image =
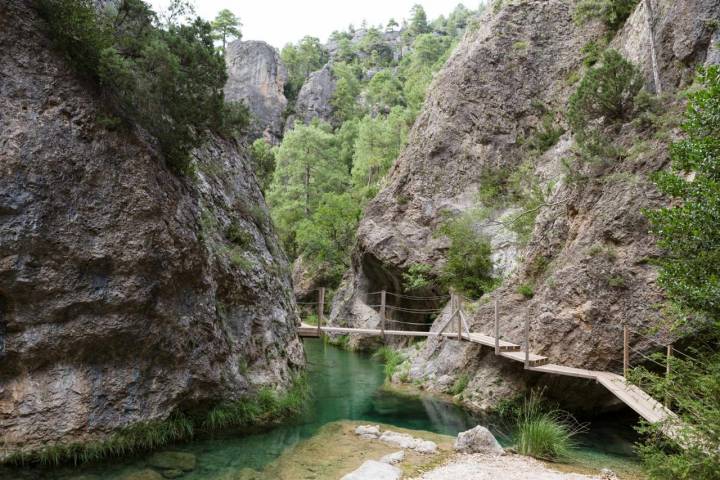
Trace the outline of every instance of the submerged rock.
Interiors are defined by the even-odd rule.
[[[170,469],[166,470],[162,470],[162,476],[168,479],[175,479],[180,477],[184,475],[184,473],[182,470],[174,469]]]
[[[470,430],[459,433],[456,441],[454,445],[454,450],[464,453],[493,453],[502,454],[504,450],[489,430],[479,425]]]
[[[168,470],[179,470],[186,472],[194,470],[196,466],[196,456],[192,454],[183,452],[166,451],[153,454],[148,461],[148,465],[159,469]]]
[[[372,460],[368,460],[362,464],[360,468],[342,477],[342,480],[397,480],[401,478],[402,474],[402,470],[387,463]]]
[[[151,469],[146,469],[141,471],[129,473],[121,476],[118,480],[163,480],[164,477],[156,471]]]

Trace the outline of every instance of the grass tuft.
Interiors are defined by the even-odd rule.
[[[554,461],[568,457],[571,452],[577,445],[573,437],[587,430],[587,425],[578,423],[570,414],[557,408],[547,407],[542,398],[542,391],[533,390],[528,398],[524,400],[517,413],[517,443],[516,447],[519,453],[545,460]]]
[[[372,357],[385,365],[384,371],[386,379],[390,380],[399,367],[405,360],[404,356],[399,352],[388,346],[383,346],[374,352]]]

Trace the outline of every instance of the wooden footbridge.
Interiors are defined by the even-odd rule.
[[[496,355],[512,361],[523,363],[525,369],[534,372],[574,377],[593,380],[599,383],[650,423],[662,422],[676,417],[674,413],[636,386],[629,383],[626,379],[629,366],[630,351],[629,342],[630,330],[624,326],[623,339],[624,348],[623,363],[623,375],[605,371],[599,371],[570,367],[550,362],[547,357],[534,354],[529,351],[529,317],[525,320],[524,346],[500,339],[500,330],[497,301],[495,302],[494,329],[494,336],[470,331],[460,298],[457,294],[450,297],[450,314],[438,331],[431,331],[386,329],[386,322],[408,323],[412,325],[423,325],[418,323],[404,322],[388,319],[386,313],[386,292],[379,292],[381,300],[379,307],[380,324],[378,329],[324,326],[324,291],[321,287],[318,302],[318,325],[301,324],[299,331],[300,337],[319,337],[324,334],[355,334],[371,336],[382,336],[443,337],[474,343],[493,349]],[[669,376],[669,357],[672,351],[668,345],[668,356],[667,372]]]

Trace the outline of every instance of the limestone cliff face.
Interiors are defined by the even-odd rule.
[[[328,63],[321,69],[310,74],[299,91],[297,100],[295,106],[295,113],[288,119],[285,128],[285,132],[292,129],[296,121],[308,123],[317,118],[322,121],[330,123],[332,121],[333,107],[331,103],[336,87],[336,81],[333,75],[331,64]]]
[[[331,319],[334,323],[376,326],[379,318],[369,306],[378,300],[369,293],[383,289],[402,293],[402,274],[414,263],[431,264],[436,273],[442,267],[448,241],[433,234],[445,215],[483,206],[476,195],[483,183],[482,171],[488,168],[512,170],[527,157],[521,144],[537,130],[540,120],[536,105],[540,102],[562,122],[568,99],[575,88],[571,80],[582,64],[581,47],[601,36],[601,25],[578,26],[573,22],[570,3],[562,0],[527,0],[506,2],[500,12],[485,14],[477,31],[468,33],[431,85],[428,97],[411,133],[408,144],[389,175],[388,184],[368,206],[359,227],[352,268],[335,297]],[[656,272],[647,261],[658,255],[641,210],[665,202],[648,179],[648,174],[668,166],[667,139],[649,138],[638,148],[638,134],[630,124],[622,127],[616,140],[628,152],[621,160],[589,175],[589,181],[574,181],[563,160],[575,157],[571,133],[564,134],[552,149],[532,159],[532,176],[548,192],[526,245],[502,224],[520,210],[497,210],[475,227],[491,239],[496,273],[505,278],[501,287],[471,309],[471,330],[493,334],[493,300],[498,299],[503,339],[521,343],[525,318],[531,318],[531,349],[557,363],[586,368],[615,370],[622,357],[621,325],[625,322],[639,329],[659,319],[662,293],[655,284]],[[568,380],[539,377],[472,345],[432,338],[412,361],[408,377],[423,382],[431,390],[446,390],[462,371],[472,379],[463,397],[466,404],[482,409],[538,381],[553,382],[557,388],[566,388]],[[682,2],[658,1],[653,24],[664,90],[673,92],[691,82],[695,65],[705,63],[715,24],[706,20],[720,15],[718,2],[698,0]],[[652,75],[644,11],[641,5],[611,45],[641,65],[652,89]],[[530,300],[516,293],[521,284],[533,285],[534,295]],[[411,304],[398,301],[398,307],[442,307],[440,303]],[[682,101],[669,101],[668,110],[681,114]],[[641,350],[649,345],[640,342],[634,346]]]
[[[225,56],[228,69],[228,80],[225,87],[225,95],[227,100],[234,101],[245,101],[253,116],[253,129],[250,135],[251,139],[263,136],[273,143],[277,143],[282,136],[284,120],[283,113],[287,105],[287,100],[284,95],[284,86],[287,80],[287,73],[277,51],[267,43],[260,41],[242,41],[238,40],[230,43],[227,47]]]
[[[177,178],[169,170],[141,132],[109,131],[101,125],[107,113],[90,85],[80,82],[43,35],[43,26],[27,0],[14,0],[0,5],[0,212],[0,443],[9,451],[68,441],[101,438],[115,429],[140,421],[165,418],[175,409],[188,409],[244,395],[263,385],[283,386],[303,362],[302,346],[296,334],[297,317],[286,260],[279,247],[247,157],[235,142],[213,137],[193,154],[198,168],[196,178]],[[225,231],[233,223],[243,236],[243,247],[229,242]]]

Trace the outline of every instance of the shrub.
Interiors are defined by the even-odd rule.
[[[432,270],[432,265],[415,263],[409,267],[408,271],[402,274],[403,282],[403,290],[408,291],[416,290],[433,285],[433,281],[429,276]]]
[[[121,0],[115,5],[96,9],[92,0],[39,0],[39,12],[47,22],[49,34],[56,48],[65,55],[77,71],[97,83],[107,104],[125,121],[139,124],[155,137],[168,165],[177,173],[186,174],[192,171],[189,152],[203,142],[203,133],[210,129],[225,135],[247,124],[247,109],[240,105],[225,106],[222,91],[226,78],[224,58],[214,49],[211,24],[198,18],[188,24],[169,23],[165,28],[158,28],[156,15],[143,0]]]
[[[450,389],[449,392],[453,396],[461,394],[466,388],[469,383],[469,378],[468,374],[464,373],[459,375]]]
[[[521,454],[552,461],[567,457],[576,444],[572,438],[586,430],[586,426],[578,423],[568,413],[555,408],[550,408],[545,405],[542,398],[542,392],[533,390],[517,410],[517,449]]]
[[[543,116],[540,126],[529,139],[528,144],[529,150],[542,154],[554,146],[565,132],[565,130],[556,124],[554,116],[552,113],[548,113]]]
[[[582,24],[594,19],[600,19],[611,32],[617,31],[634,10],[640,0],[579,0],[572,15],[577,23]]]
[[[634,109],[634,99],[642,87],[643,83],[642,75],[637,67],[625,59],[617,52],[613,50],[607,50],[604,54],[600,65],[588,70],[574,94],[570,98],[568,110],[568,121],[578,141],[582,143],[592,138],[600,136],[594,123],[600,122],[607,124],[627,119]]]
[[[522,284],[517,288],[517,292],[527,299],[533,298],[534,294],[534,289],[532,285],[528,284]]]
[[[388,346],[383,346],[373,353],[373,358],[379,361],[385,365],[384,371],[386,379],[390,380],[396,371],[400,364],[402,364],[405,359],[401,353]]]
[[[438,233],[449,237],[450,245],[447,252],[447,259],[440,275],[440,282],[448,288],[453,288],[472,297],[479,297],[496,286],[496,280],[493,276],[493,266],[491,256],[491,247],[489,241],[475,230],[472,216],[464,215],[446,222],[438,229]]]
[[[233,220],[227,228],[225,236],[228,240],[242,249],[247,250],[254,242],[254,237],[250,232],[242,228],[237,220]]]

